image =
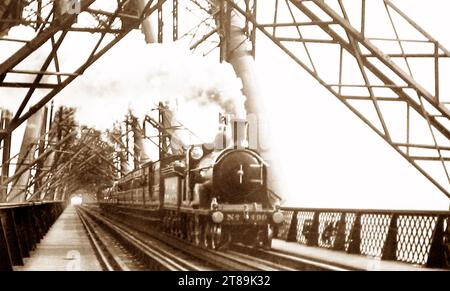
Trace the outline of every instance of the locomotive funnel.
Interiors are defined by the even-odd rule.
[[[235,149],[243,149],[248,147],[247,130],[248,125],[247,120],[243,119],[231,119],[230,123],[231,131],[232,143],[232,147]]]

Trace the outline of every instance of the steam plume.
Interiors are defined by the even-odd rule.
[[[134,31],[65,89],[55,99],[55,105],[71,106],[77,108],[77,119],[83,124],[100,129],[110,128],[114,120],[122,120],[130,108],[137,117],[141,118],[160,101],[168,103],[173,110],[177,112],[177,117],[188,126],[190,125],[194,131],[205,132],[216,128],[215,122],[218,112],[232,113],[241,117],[245,116],[245,98],[241,92],[242,82],[236,75],[231,65],[191,54],[189,50],[180,44],[145,44],[142,34],[138,31]],[[87,46],[92,46],[92,39],[79,37],[67,39],[60,56],[62,70],[76,67],[77,53]],[[0,98],[0,106],[14,110],[17,106],[18,95],[23,96],[25,92],[13,90],[14,92],[3,92]],[[45,57],[41,52],[37,52],[21,68],[31,70],[40,68]],[[28,28],[19,27],[10,30],[10,37],[18,38],[29,33]],[[17,48],[11,48],[11,52]]]

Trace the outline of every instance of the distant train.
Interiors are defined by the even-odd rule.
[[[196,245],[216,249],[237,242],[267,248],[271,247],[273,234],[284,220],[283,215],[279,208],[279,202],[269,192],[267,186],[267,164],[257,152],[248,148],[248,142],[245,133],[247,125],[246,120],[231,120],[227,126],[231,126],[232,140],[224,143],[226,136],[225,132],[219,133],[214,144],[193,145],[188,148],[185,155],[175,155],[154,162],[150,162],[123,177],[111,188],[103,192],[102,202],[123,205],[138,205],[155,212],[154,216],[159,217],[164,231],[181,237]]]

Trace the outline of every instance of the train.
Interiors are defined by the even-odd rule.
[[[159,227],[166,232],[184,239],[197,246],[214,249],[225,248],[231,244],[238,243],[271,249],[272,240],[284,218],[280,208],[280,199],[269,191],[267,183],[268,164],[256,150],[249,148],[247,135],[248,125],[246,119],[232,119],[225,126],[231,129],[231,138],[222,127],[213,143],[190,145],[183,154],[166,156],[156,161],[149,162],[122,177],[110,188],[104,190],[99,202],[124,206],[143,207],[159,218]]]

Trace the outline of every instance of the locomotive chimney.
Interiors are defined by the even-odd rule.
[[[247,124],[248,126],[247,120],[243,119],[239,119],[233,118],[230,122],[232,142],[232,147],[235,149],[243,149],[248,147],[247,132]]]

